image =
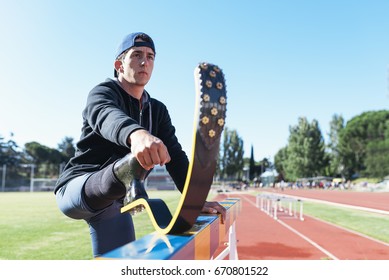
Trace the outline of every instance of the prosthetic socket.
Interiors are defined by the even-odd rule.
[[[148,199],[148,196],[145,190],[144,181],[150,171],[143,169],[137,160],[132,154],[129,154],[124,157],[115,163],[113,169],[114,173],[119,180],[123,183],[126,188],[126,193],[123,202],[124,206],[140,198]],[[133,215],[144,210],[144,206],[140,205],[130,210],[130,213]]]

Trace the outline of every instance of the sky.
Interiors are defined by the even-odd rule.
[[[55,149],[65,137],[79,138],[82,121],[81,114],[89,91],[97,84],[113,76],[113,60],[118,44],[126,34],[142,30],[154,39],[157,54],[152,79],[146,87],[151,96],[164,102],[168,108],[179,139],[184,149],[189,153],[191,146],[195,93],[193,70],[199,62],[208,62],[218,65],[225,74],[227,89],[227,109],[226,126],[237,131],[244,143],[245,157],[250,157],[253,146],[255,161],[271,158],[288,143],[289,127],[297,125],[299,116],[318,121],[324,138],[327,139],[330,121],[335,114],[342,115],[346,122],[365,111],[388,110],[389,101],[388,85],[389,69],[389,1],[369,0],[258,0],[254,1],[200,0],[193,1],[67,0],[0,0],[0,136],[7,140],[12,139],[21,147],[32,140]]]

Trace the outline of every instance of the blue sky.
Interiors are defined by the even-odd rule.
[[[81,126],[81,114],[87,95],[91,88],[113,74],[113,59],[118,43],[125,34],[136,31],[144,31],[154,39],[157,53],[153,77],[146,88],[152,96],[163,101],[168,107],[180,141],[186,151],[190,151],[194,104],[194,86],[193,71],[198,62],[206,61],[219,65],[223,70],[226,78],[228,101],[226,126],[236,130],[244,142],[245,156],[249,157],[252,144],[256,160],[273,156],[287,144],[290,125],[296,125],[300,116],[318,120],[324,137],[327,137],[330,120],[334,114],[341,114],[346,121],[366,111],[388,109],[389,102],[388,85],[389,47],[389,1],[361,0],[286,0],[228,1],[216,0],[178,1],[82,0],[45,1],[0,0],[0,135],[9,140],[12,131],[14,140],[21,146],[32,140],[53,148],[66,136],[78,139]]]

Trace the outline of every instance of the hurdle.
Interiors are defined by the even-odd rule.
[[[282,212],[286,213],[291,217],[297,218],[297,204],[299,204],[299,216],[298,218],[302,221],[304,221],[303,212],[303,202],[301,199],[288,196],[281,195],[269,193],[263,193],[256,196],[256,206],[262,211],[272,217],[276,220],[279,219],[278,212]],[[288,208],[285,207],[285,204],[287,204]]]
[[[230,198],[220,202],[219,203],[226,208],[226,218],[222,223],[220,214],[201,214],[192,228],[183,234],[177,235],[168,234],[164,235],[154,232],[134,241],[104,254],[96,259],[133,259],[156,260],[220,260],[224,259],[228,256],[230,260],[238,260],[236,232],[235,224],[237,217],[241,210],[241,206],[240,199],[234,198]],[[226,245],[226,248],[216,256],[214,256],[220,245]]]

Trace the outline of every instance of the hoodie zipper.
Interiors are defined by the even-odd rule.
[[[144,108],[140,109],[139,118],[139,125],[142,126],[143,126],[142,123],[143,109]]]
[[[143,127],[143,112],[145,107],[148,107],[149,109],[149,127],[148,129],[149,133],[152,133],[152,119],[151,102],[149,101],[144,105],[149,105],[147,106],[142,106],[142,102],[141,101],[137,101],[139,102],[139,125]]]

